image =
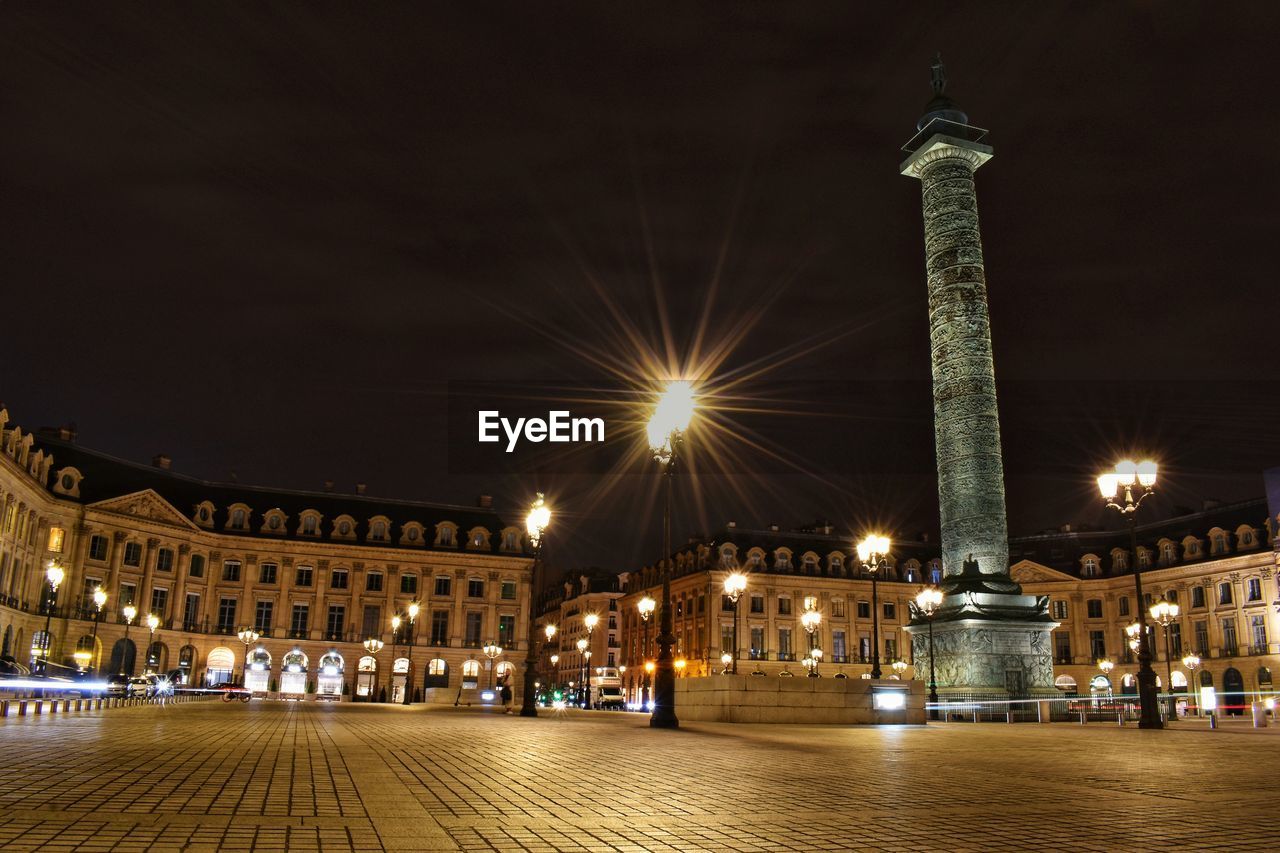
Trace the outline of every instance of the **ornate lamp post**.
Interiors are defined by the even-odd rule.
[[[586,693],[585,681],[587,662],[587,652],[589,644],[586,638],[581,638],[575,643],[580,656],[579,665],[580,680],[579,687],[579,705],[585,708],[586,702]]]
[[[722,674],[730,674],[730,668],[734,662],[734,656],[728,652],[726,652],[721,655],[721,662],[723,667]]]
[[[48,562],[46,572],[46,579],[50,589],[50,594],[45,602],[46,621],[43,633],[43,645],[40,666],[40,674],[45,677],[48,673],[48,660],[52,644],[50,632],[51,628],[51,616],[55,608],[58,589],[65,577],[65,572],[59,560],[55,558]]]
[[[747,585],[746,576],[739,572],[733,572],[724,581],[724,593],[730,600],[733,607],[733,628],[732,633],[733,645],[731,657],[731,673],[737,675],[737,660],[739,653],[739,600]]]
[[[680,447],[697,406],[692,383],[686,380],[676,380],[668,383],[657,404],[647,427],[648,440],[654,459],[661,465],[664,479],[663,544],[663,565],[661,608],[659,614],[658,653],[655,671],[653,697],[654,707],[650,722],[651,727],[676,728],[679,724],[675,711],[675,688],[672,649],[675,643],[673,628],[670,581],[671,573],[671,518],[672,484],[677,468]]]
[[[406,681],[402,705],[412,705],[413,689],[413,667],[412,656],[415,640],[416,618],[420,610],[419,604],[415,601],[410,603],[407,608],[408,620],[408,631],[407,656],[409,660],[409,664],[406,674]]]
[[[807,634],[808,640],[807,645],[810,653],[807,657],[812,658],[812,652],[815,647],[815,635],[821,623],[821,615],[816,609],[807,608],[801,617],[801,624]],[[811,677],[818,677],[817,661],[815,658],[807,673]]]
[[[501,647],[495,644],[491,643],[483,646],[482,653],[489,659],[489,675],[488,680],[490,689],[494,688],[494,661],[503,651]]]
[[[377,695],[379,676],[377,656],[380,651],[384,648],[384,642],[378,638],[371,637],[364,641],[363,645],[367,653],[374,658],[374,679],[370,689],[369,697],[367,701],[374,702]]]
[[[1176,621],[1180,611],[1179,604],[1162,599],[1150,607],[1150,614],[1153,620],[1160,624],[1163,629],[1166,649],[1166,666],[1167,672],[1165,686],[1168,696],[1168,708],[1167,717],[1170,721],[1176,719],[1176,699],[1173,694],[1170,628]]]
[[[587,630],[587,648],[584,654],[585,664],[588,668],[585,672],[585,687],[587,698],[587,707],[591,707],[592,699],[590,692],[590,678],[589,663],[592,656],[592,651],[591,647],[593,634],[595,628],[599,622],[599,614],[589,613],[584,616],[584,625]]]
[[[885,560],[891,541],[886,537],[873,534],[868,536],[857,545],[857,554],[864,568],[870,573],[872,582],[872,609],[873,625],[872,648],[872,669],[870,674],[873,679],[880,679],[882,674],[880,663],[879,611],[877,585],[877,571],[886,565]]]
[[[535,604],[542,587],[542,551],[546,532],[551,520],[551,510],[546,506],[543,493],[538,493],[526,517],[526,530],[533,552],[531,575],[528,629],[528,647],[525,663],[525,674],[522,689],[522,704],[520,715],[526,717],[537,717],[535,679],[538,651],[535,646],[537,610]],[[546,640],[549,644],[556,631],[555,625],[548,624],[546,628]]]
[[[1124,460],[1117,464],[1114,471],[1102,474],[1097,479],[1100,492],[1107,508],[1117,510],[1128,522],[1130,533],[1130,547],[1140,629],[1137,648],[1139,665],[1138,682],[1141,709],[1139,728],[1162,728],[1157,702],[1156,675],[1151,665],[1152,657],[1146,619],[1147,612],[1142,587],[1136,533],[1136,512],[1144,499],[1153,493],[1157,477],[1157,464],[1149,459],[1140,463]]]
[[[553,691],[559,684],[559,672],[558,668],[559,654],[552,654],[550,657],[550,662],[554,673],[553,686]],[[554,699],[554,694],[552,698]]]
[[[397,657],[397,647],[402,620],[400,616],[396,613],[391,619],[393,644],[392,662],[388,685],[394,692],[394,680],[395,668]]]
[[[258,641],[260,637],[259,633],[251,628],[246,626],[237,633],[239,639],[245,647],[244,659],[242,669],[242,686],[247,686],[247,670],[249,646]]]
[[[906,662],[900,659],[892,661],[891,667],[894,671],[900,680],[908,665]]]
[[[92,598],[96,610],[95,615],[92,635],[93,643],[93,653],[97,654],[96,636],[98,631],[98,626],[101,620],[102,611],[108,599],[108,594],[100,585],[94,589]],[[95,675],[100,674],[100,655],[98,659],[98,664],[95,668]]]
[[[928,696],[931,707],[930,712],[930,719],[938,720],[938,699],[934,661],[934,645],[933,622],[943,600],[943,593],[937,586],[930,586],[922,589],[915,599],[916,610],[927,620],[928,628],[928,649],[929,661]]]
[[[122,608],[121,615],[125,618],[126,624],[126,629],[124,638],[125,644],[122,648],[122,670],[120,675],[124,675],[133,676],[133,662],[131,659],[128,674],[123,671],[124,658],[127,654],[130,647],[128,643],[129,630],[133,622],[137,615],[137,609],[134,605],[130,604]]]
[[[650,677],[654,670],[649,657],[649,629],[650,619],[656,608],[656,601],[648,596],[643,596],[636,606],[643,623],[643,643],[642,656],[643,662],[642,693],[642,707],[647,709],[650,701]]]
[[[1198,692],[1199,684],[1196,678],[1196,672],[1201,664],[1201,658],[1193,652],[1183,657],[1182,662],[1184,666],[1190,673],[1188,692],[1190,698],[1192,695],[1192,688],[1195,687],[1195,704],[1197,716],[1201,715],[1199,696]]]
[[[154,635],[161,623],[160,617],[154,613],[150,613],[147,618],[146,623],[149,630],[149,638],[147,651],[145,661],[144,671],[151,666],[151,653],[154,648]]]

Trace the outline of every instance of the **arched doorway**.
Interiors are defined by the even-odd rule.
[[[167,648],[164,643],[157,641],[149,645],[146,661],[145,671],[153,673],[166,673],[168,666],[168,655]]]
[[[1074,678],[1069,675],[1060,675],[1055,678],[1055,686],[1065,694],[1069,696],[1075,696],[1077,693],[1077,684]]]
[[[370,655],[364,655],[358,659],[356,687],[356,698],[365,701],[373,701],[376,688],[377,676],[377,659]]]
[[[447,687],[449,678],[449,668],[446,661],[439,658],[435,658],[430,661],[428,665],[424,686],[429,688],[432,687]]]
[[[133,675],[136,658],[136,648],[132,640],[126,638],[122,638],[113,645],[109,667],[109,672],[127,676]]]
[[[190,645],[186,645],[180,648],[177,672],[177,683],[183,685],[189,685],[193,683],[193,670],[196,653],[194,646]]]
[[[1257,677],[1257,683],[1259,692],[1268,692],[1272,690],[1273,683],[1271,670],[1267,666],[1262,666],[1258,668]]]
[[[391,700],[394,704],[403,702],[410,669],[410,660],[406,657],[400,657],[393,662],[392,677]]]
[[[478,685],[481,667],[479,661],[474,659],[470,659],[463,662],[462,673],[462,685],[464,689],[475,689]]]
[[[215,686],[231,683],[234,678],[235,656],[231,649],[224,647],[216,647],[209,652],[206,661],[206,669],[205,678],[207,686]]]
[[[98,645],[93,635],[84,635],[79,639],[73,656],[77,669],[81,672],[86,672],[97,667],[99,658]]]
[[[33,632],[30,653],[30,664],[32,672],[39,672],[42,668],[46,668],[53,641],[52,634],[42,630]]]
[[[296,699],[306,694],[307,673],[309,662],[307,656],[299,649],[295,648],[283,657],[282,665],[280,693]]]
[[[1223,675],[1223,696],[1221,704],[1227,714],[1239,716],[1243,714],[1246,701],[1244,689],[1244,682],[1241,674],[1236,668],[1232,667],[1226,670]]]
[[[260,646],[250,652],[248,658],[248,665],[245,678],[245,687],[252,692],[267,692],[269,688],[270,671],[272,659],[270,653],[264,648]]]
[[[318,692],[320,696],[340,697],[343,691],[343,677],[345,666],[344,660],[340,654],[331,649],[319,660]]]

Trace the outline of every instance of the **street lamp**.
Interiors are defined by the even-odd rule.
[[[879,631],[879,612],[877,586],[877,574],[879,569],[887,565],[886,558],[891,541],[886,537],[873,534],[863,539],[857,546],[857,555],[863,566],[871,575],[872,583],[872,608],[873,626],[872,649],[872,669],[870,674],[873,679],[881,678],[879,647],[880,642]]]
[[[482,652],[489,660],[489,686],[491,690],[494,685],[494,659],[502,653],[503,649],[495,644],[491,643],[483,646]]]
[[[586,646],[589,649],[585,656],[589,664],[591,660],[591,637],[595,632],[595,626],[600,624],[600,617],[594,613],[590,613],[582,618],[582,622],[586,627]],[[591,708],[591,675],[589,671],[586,679],[586,707]]]
[[[1153,493],[1157,477],[1157,463],[1147,460],[1137,463],[1124,459],[1116,465],[1114,471],[1102,474],[1097,479],[1099,490],[1107,508],[1117,510],[1128,522],[1130,533],[1130,547],[1140,629],[1137,637],[1139,698],[1141,707],[1140,728],[1163,728],[1157,705],[1156,675],[1151,665],[1152,656],[1147,629],[1145,600],[1142,588],[1136,532],[1136,512],[1142,501]]]
[[[1180,611],[1179,605],[1166,599],[1162,599],[1150,608],[1150,615],[1164,630],[1164,635],[1166,650],[1166,665],[1167,673],[1165,686],[1168,696],[1168,720],[1176,719],[1176,699],[1173,694],[1170,628],[1176,621]]]
[[[152,652],[155,646],[154,635],[161,623],[160,617],[156,613],[151,613],[147,616],[146,623],[149,630],[149,638],[147,651],[145,659],[145,668],[151,668]]]
[[[137,609],[134,605],[130,604],[122,608],[121,615],[125,618],[126,624],[126,629],[124,638],[125,643],[122,649],[122,658],[121,662],[122,668],[120,675],[127,675],[123,670],[124,660],[127,655],[130,648],[128,641],[129,631],[132,624],[137,615]],[[131,678],[133,674],[133,660],[131,660],[128,675]]]
[[[542,551],[546,532],[551,520],[551,510],[546,506],[543,493],[538,493],[526,517],[526,531],[533,550],[533,560],[531,568],[531,586],[529,610],[528,646],[525,663],[525,675],[522,690],[522,704],[520,716],[537,717],[535,679],[538,650],[535,646],[537,611],[535,601],[542,588]],[[556,627],[549,624],[545,627],[547,644],[552,640]]]
[[[724,593],[730,600],[733,607],[733,628],[732,633],[733,645],[731,657],[732,673],[737,675],[737,659],[739,652],[739,600],[747,585],[746,576],[739,572],[733,572],[724,581]]]
[[[934,656],[934,641],[933,626],[934,620],[943,600],[943,594],[940,588],[933,586],[927,586],[917,594],[915,601],[917,612],[927,620],[928,634],[929,677],[928,681],[929,699],[931,705],[930,719],[938,720],[938,698],[936,682]]]
[[[671,520],[672,482],[677,469],[678,453],[697,406],[693,384],[687,380],[676,380],[668,382],[647,425],[648,439],[653,458],[661,465],[664,479],[663,552],[664,560],[657,661],[654,682],[654,708],[650,722],[651,727],[676,728],[679,724],[675,711],[675,674],[672,661],[672,651],[675,641],[673,630],[670,580],[671,572]]]
[[[1109,701],[1113,693],[1111,685],[1110,675],[1116,665],[1113,661],[1104,658],[1097,661],[1097,666],[1107,681],[1107,694]]]
[[[394,681],[395,669],[397,657],[397,647],[402,619],[397,613],[391,619],[393,647],[391,671],[389,674],[388,686],[391,687],[392,700],[394,703]]]
[[[93,643],[93,653],[97,654],[96,637],[103,609],[108,599],[108,594],[101,586],[97,586],[94,591],[92,597],[96,610],[92,635]],[[99,655],[98,665],[95,669],[95,675],[100,674],[100,657]]]
[[[729,674],[731,665],[734,661],[734,656],[727,652],[726,652],[721,655],[722,668],[722,674]]]
[[[50,633],[51,627],[51,617],[56,603],[57,591],[65,577],[65,572],[58,558],[52,558],[47,565],[46,579],[50,589],[50,593],[45,602],[46,621],[43,636],[42,658],[40,664],[40,673],[43,677],[48,675],[48,660],[52,644]]]
[[[412,656],[415,638],[416,618],[420,610],[420,605],[416,601],[410,603],[407,608],[408,620],[408,632],[407,655],[409,663],[406,673],[406,681],[402,705],[408,705],[412,704],[413,688],[413,667]]]
[[[897,659],[890,665],[900,680],[908,665],[906,662],[900,659]]]
[[[550,661],[554,674],[554,678],[552,682],[552,699],[554,702],[554,694],[555,688],[560,684],[559,680],[560,674],[558,668],[559,654],[552,654],[550,657]]]
[[[815,647],[815,635],[821,623],[821,615],[817,610],[810,607],[801,615],[801,623],[808,636],[808,647],[810,654]],[[814,659],[813,664],[808,673],[810,677],[818,677],[817,666],[817,661]]]
[[[1195,688],[1195,704],[1197,716],[1201,715],[1199,696],[1199,684],[1195,676],[1196,671],[1201,665],[1201,658],[1193,652],[1181,658],[1184,666],[1190,673],[1188,692],[1189,697],[1191,696],[1193,687]]]
[[[384,647],[384,642],[378,638],[372,637],[366,639],[363,644],[366,651],[374,660],[374,676],[373,683],[370,688],[370,693],[367,701],[372,702],[376,701],[379,677],[377,655]]]
[[[643,624],[643,642],[642,657],[644,661],[644,675],[642,679],[642,706],[648,708],[650,697],[650,676],[655,668],[649,665],[649,630],[650,618],[653,614],[656,607],[656,600],[646,595],[636,605]]]
[[[576,647],[580,655],[579,670],[582,676],[579,686],[579,705],[585,708],[587,692],[583,682],[586,676],[587,669],[586,656],[589,644],[586,638],[580,638],[576,643]]]
[[[245,653],[242,671],[242,686],[247,686],[247,670],[249,646],[258,641],[260,637],[259,633],[251,628],[246,626],[237,633],[239,639],[245,647]]]

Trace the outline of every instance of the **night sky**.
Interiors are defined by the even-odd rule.
[[[608,394],[619,382],[583,353],[639,365],[638,348],[689,353],[701,329],[713,340],[741,332],[717,373],[766,368],[740,392],[765,410],[734,415],[746,440],[731,465],[696,460],[699,501],[687,477],[679,488],[677,536],[723,524],[796,526],[823,516],[851,533],[879,523],[905,535],[937,530],[919,183],[897,173],[929,91],[929,60],[941,50],[955,98],[997,151],[978,177],[1003,425],[1011,532],[1103,519],[1091,476],[1130,448],[1163,461],[1160,510],[1262,495],[1261,469],[1280,463],[1280,387],[1274,369],[1277,134],[1274,4],[949,4],[897,13],[887,3],[521,4],[470,12],[463,4],[5,4],[0,10],[0,234],[5,299],[0,397],[23,427],[76,422],[82,444],[142,462],[163,451],[184,474],[297,488],[368,483],[371,495],[466,503],[483,491],[511,510],[545,489],[558,512],[549,552],[562,568],[595,563],[620,572],[654,556],[659,534],[654,470],[613,475],[576,460],[473,464],[448,420],[462,387],[490,381],[546,398]]]

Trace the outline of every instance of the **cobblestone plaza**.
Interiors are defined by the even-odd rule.
[[[854,728],[688,724],[676,731],[651,731],[644,715],[581,712],[528,719],[441,708],[255,702],[250,705],[212,703],[6,719],[0,727],[5,763],[0,779],[0,846],[5,850],[619,850],[971,850],[1276,849],[1273,770],[1280,751],[1275,729],[1185,727],[1160,733],[1100,725],[947,725]]]

